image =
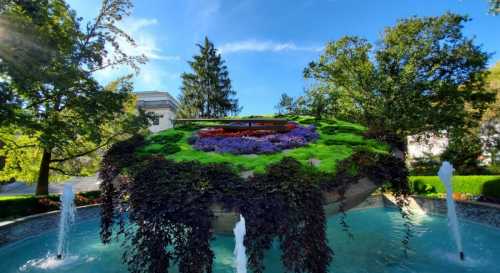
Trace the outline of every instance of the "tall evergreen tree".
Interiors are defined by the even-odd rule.
[[[238,100],[233,97],[237,94],[232,88],[231,81],[224,61],[212,42],[206,37],[203,44],[197,44],[200,50],[200,54],[193,57],[193,61],[188,62],[194,72],[190,73],[183,73],[182,76],[183,83],[181,89],[180,105],[178,115],[182,117],[196,117],[211,118],[228,116],[237,114],[241,109],[238,104]]]

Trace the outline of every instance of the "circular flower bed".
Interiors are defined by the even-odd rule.
[[[198,131],[196,136],[190,141],[195,149],[207,152],[211,151],[220,153],[243,154],[267,154],[279,152],[285,149],[290,149],[306,145],[312,141],[316,140],[319,136],[314,125],[302,126],[294,122],[288,122],[286,132],[279,132],[272,130],[254,130],[250,129],[234,131],[229,131],[224,129],[214,128],[205,129]]]

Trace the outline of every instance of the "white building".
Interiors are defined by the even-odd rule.
[[[177,100],[167,92],[157,91],[144,91],[142,92],[135,92],[137,99],[137,106],[142,109],[147,113],[151,113],[155,114],[155,118],[149,128],[150,132],[158,132],[163,130],[168,129],[173,127],[173,122],[177,108],[178,104]]]
[[[428,157],[438,157],[445,151],[448,146],[449,141],[444,131],[441,135],[431,134],[425,134],[410,136],[407,139],[408,156],[411,160]],[[482,145],[482,156],[478,159],[485,164],[492,164],[492,157],[495,157],[495,162],[500,162],[500,121],[496,120],[485,123],[481,127],[479,138],[480,138]]]
[[[423,134],[419,135],[409,136],[407,139],[407,150],[409,158],[414,159],[421,158],[429,156],[438,156],[442,154],[446,149],[448,145],[448,138],[443,135],[441,136],[433,134]]]

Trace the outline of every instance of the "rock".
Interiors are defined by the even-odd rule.
[[[318,167],[320,165],[321,161],[321,160],[314,158],[312,158],[308,160],[308,163],[312,166]]]
[[[254,176],[254,172],[252,171],[244,171],[240,173],[240,176],[245,179],[246,179],[250,178]]]

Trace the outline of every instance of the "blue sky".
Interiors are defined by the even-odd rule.
[[[376,43],[384,27],[394,25],[397,19],[415,15],[419,16],[440,15],[447,11],[468,15],[473,19],[464,28],[466,35],[475,37],[477,43],[482,45],[484,50],[493,54],[490,64],[500,60],[500,16],[495,17],[488,14],[487,0],[135,0],[132,15],[121,24],[138,42],[138,48],[126,48],[131,53],[144,53],[150,60],[135,78],[136,91],[151,90],[166,90],[176,97],[180,94],[181,73],[189,70],[188,62],[197,51],[195,44],[201,42],[206,34],[221,51],[229,69],[234,88],[237,92],[244,115],[272,113],[281,93],[285,92],[295,97],[301,95],[309,83],[303,79],[302,72],[305,66],[320,55],[324,45],[345,35],[357,35]],[[94,17],[99,8],[100,0],[68,0],[71,6],[86,19]],[[122,68],[100,72],[96,76],[103,84],[128,72]]]

